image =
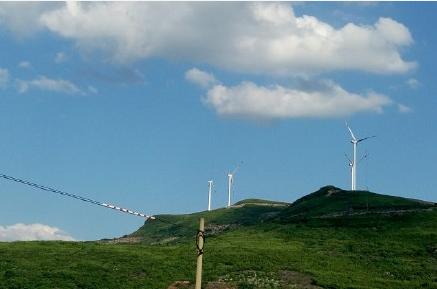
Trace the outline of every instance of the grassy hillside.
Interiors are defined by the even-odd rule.
[[[205,231],[207,236],[214,235],[237,227],[248,226],[261,223],[275,216],[288,204],[262,200],[252,199],[239,202],[231,207],[185,215],[156,215],[156,220],[149,220],[138,230],[128,236],[128,239],[140,240],[143,243],[154,243],[158,242],[162,243],[180,241],[189,238],[193,238],[197,233],[198,224],[201,217],[206,219]]]
[[[179,216],[160,215],[155,222],[148,222],[130,237],[144,239],[144,243],[119,244],[108,242],[24,242],[0,243],[0,288],[148,288],[152,289],[169,288],[193,288],[197,250],[194,243],[199,218],[204,217],[206,226],[211,230],[205,244],[203,260],[203,289],[241,288],[437,288],[437,211],[433,204],[362,192],[353,193],[332,187],[326,187],[287,206],[263,201],[246,201],[232,208]],[[162,240],[177,237],[170,242]]]
[[[312,219],[326,219],[341,219],[345,217],[350,219],[354,217],[363,216],[366,218],[376,215],[381,218],[386,216],[415,211],[420,211],[435,207],[435,203],[426,202],[422,201],[392,196],[378,194],[366,191],[348,191],[342,190],[333,186],[326,186],[311,194],[305,196],[297,200],[290,206],[281,212],[277,218],[281,223],[298,222],[305,222]]]

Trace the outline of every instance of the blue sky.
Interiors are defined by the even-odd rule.
[[[357,187],[379,193],[421,199],[436,202],[435,145],[437,140],[435,82],[436,62],[435,3],[425,2],[256,2],[103,2],[72,3],[52,2],[1,2],[0,10],[0,173],[99,201],[147,214],[183,214],[206,210],[208,198],[207,180],[213,177],[215,187],[212,197],[212,209],[227,205],[227,177],[223,170],[232,171],[240,162],[244,162],[235,176],[232,202],[252,198],[291,202],[328,184],[350,190],[351,178],[349,163],[344,154],[352,157],[351,137],[344,122],[349,123],[357,138],[378,135],[359,144],[357,157],[369,156],[357,165]],[[143,224],[144,219],[44,191],[0,178],[0,240],[57,239],[92,240],[117,237],[133,232]]]

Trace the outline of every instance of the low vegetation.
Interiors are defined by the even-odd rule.
[[[208,289],[241,288],[437,288],[437,212],[435,204],[364,192],[351,192],[332,187],[325,187],[289,205],[263,201],[245,201],[232,208],[179,216],[161,215],[154,222],[148,221],[137,231],[119,240],[110,240],[91,242],[22,242],[0,243],[0,288],[194,288],[197,249],[194,242],[199,218],[204,217],[208,235],[205,241],[202,287]],[[120,243],[124,241],[135,240],[130,243]]]

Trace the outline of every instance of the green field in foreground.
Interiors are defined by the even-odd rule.
[[[351,197],[347,191],[339,191],[335,194],[328,195],[332,188],[322,188],[319,192],[290,206],[278,206],[261,202],[257,205],[249,203],[239,207],[167,218],[165,222],[147,223],[131,236],[144,239],[142,243],[87,242],[22,242],[0,243],[0,288],[148,288],[152,289],[167,288],[177,281],[190,281],[192,285],[185,285],[178,288],[192,288],[195,278],[197,250],[195,244],[195,236],[199,217],[205,217],[206,228],[226,228],[222,230],[211,230],[205,242],[203,270],[203,288],[437,288],[437,211],[434,204],[398,199],[382,195]],[[147,226],[155,227],[155,232],[161,232],[161,240],[173,240],[166,243],[148,236]],[[213,287],[211,281],[220,281],[228,287]],[[358,202],[364,197],[365,207],[359,209],[353,198]],[[159,226],[171,226],[173,230],[159,230]],[[338,201],[345,197],[344,205],[338,207]],[[312,213],[308,213],[308,207],[313,206]],[[368,198],[374,198],[369,207]],[[176,234],[178,238],[170,238]]]

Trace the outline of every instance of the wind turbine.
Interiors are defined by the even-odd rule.
[[[228,178],[228,203],[227,207],[230,207],[231,203],[231,195],[233,179],[234,174],[236,173],[243,162],[240,162],[233,172],[232,173],[228,172],[223,169],[223,171],[227,174]]]
[[[352,131],[350,127],[346,121],[346,123],[347,127],[352,137],[351,142],[353,145],[353,161],[350,162],[352,173],[352,190],[355,191],[356,189],[356,170],[357,164],[358,164],[356,159],[357,155],[357,147],[358,143],[370,138],[376,137],[376,135],[367,137],[360,139],[357,140]]]
[[[213,183],[212,177],[211,179],[207,181],[208,185],[208,189],[209,187],[208,192],[209,192],[208,195],[208,211],[212,210],[211,209],[211,195]]]
[[[208,185],[208,211],[212,210],[211,209],[211,196],[213,184],[213,177],[214,169],[214,165],[213,163],[212,168],[211,178],[207,181]]]

